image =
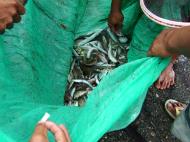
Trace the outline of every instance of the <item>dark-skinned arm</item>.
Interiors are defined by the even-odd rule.
[[[121,11],[121,0],[112,0],[111,8],[108,21],[108,24],[112,31],[116,32],[120,30],[122,27],[122,25],[124,17]]]
[[[121,11],[121,0],[112,0],[111,11]]]
[[[167,47],[168,52],[170,52],[172,54],[182,54],[186,56],[190,57],[190,26],[186,27],[185,27],[178,29],[174,29],[170,31],[167,35],[165,40],[166,40],[168,44],[168,49]]]
[[[188,27],[178,28],[176,28],[164,30],[164,31],[160,33],[153,43],[151,49],[150,47],[149,55],[154,56],[159,56],[163,57],[174,56],[182,54],[188,57],[190,57],[190,26],[186,26]]]

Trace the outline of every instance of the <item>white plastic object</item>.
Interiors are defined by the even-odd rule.
[[[47,121],[50,116],[50,114],[46,112],[42,118],[39,122],[39,123],[43,123]]]

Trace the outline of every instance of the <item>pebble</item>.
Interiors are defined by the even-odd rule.
[[[155,137],[157,135],[153,132],[151,132],[151,136]]]
[[[159,96],[160,95],[156,94],[156,97],[159,98]]]

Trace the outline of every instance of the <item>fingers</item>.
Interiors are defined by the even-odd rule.
[[[6,14],[1,17],[0,18],[0,26],[1,24],[0,29],[4,30],[2,29],[4,29],[12,26],[13,20],[13,18],[7,14]]]
[[[17,13],[21,15],[25,13],[25,9],[21,1],[17,0],[7,0],[9,1],[5,1],[3,4],[2,2],[0,4],[1,4],[1,8],[6,8],[9,12],[9,9],[14,9],[18,12]],[[0,1],[3,1],[1,0],[0,0]]]
[[[159,47],[160,49],[159,44],[156,43],[159,43],[158,39],[155,39],[149,50],[147,54],[149,56],[158,56],[160,52]]]
[[[114,24],[108,23],[109,28],[110,26],[111,31],[116,33],[116,32],[120,31],[122,27],[122,23],[116,23]]]
[[[21,21],[21,19],[20,15],[16,14],[14,16],[13,14],[13,19],[15,23],[17,23]]]
[[[111,12],[108,19],[108,24],[110,28],[113,32],[117,32],[122,28],[122,24],[124,19],[122,12],[118,11],[114,12]]]
[[[54,123],[49,121],[48,120],[45,124],[48,129],[54,134],[56,142],[70,142],[69,136],[66,129],[65,128],[65,127],[61,125],[61,127],[58,126]]]
[[[7,18],[7,22],[6,27],[7,28],[9,29],[13,27],[13,18]]]
[[[118,23],[120,24],[116,24],[114,27],[114,32],[116,32],[120,31],[122,27],[122,23]]]
[[[17,13],[21,15],[25,13],[25,9],[21,1],[17,0],[10,0],[9,2],[5,3],[6,7],[10,8],[14,8],[17,12]]]
[[[6,12],[10,14],[9,18],[10,17],[13,19],[12,24],[14,20],[14,22],[19,22],[21,18],[16,9],[15,8],[11,8],[10,7],[9,12]]]
[[[156,38],[150,48],[147,54],[149,56],[154,56],[167,57],[171,56],[171,53],[169,53],[168,48],[169,48],[167,43],[165,39],[166,37],[166,36],[170,30],[163,30]]]
[[[30,140],[30,142],[48,142],[47,133],[47,129],[45,125],[46,124],[41,123],[37,125],[32,136]]]
[[[40,134],[47,135],[47,130],[48,130],[45,125],[46,124],[40,123],[36,126],[34,133],[36,134]]]
[[[1,25],[0,23],[0,34],[3,34],[5,32],[6,26],[5,25]]]
[[[23,5],[20,1],[17,0],[15,3],[15,5],[19,14],[22,15],[25,13],[25,9]]]
[[[50,130],[54,135],[56,142],[71,142],[70,137],[69,139],[69,135],[65,127],[62,125],[59,126],[52,122],[48,121],[44,122],[46,123],[39,123],[36,127],[34,131],[33,135],[30,141],[31,142],[48,142],[47,133],[48,130]]]
[[[109,23],[108,24],[109,28],[110,26],[111,31],[115,32],[115,30],[114,25],[113,25]]]
[[[23,6],[22,2],[21,2],[18,0],[10,0],[4,1],[6,0],[0,0],[0,31],[4,31],[6,28],[10,28],[12,27],[14,22],[19,22],[21,19],[20,15],[24,14],[25,12],[24,6]]]
[[[65,129],[64,125],[60,125],[60,127],[65,134],[66,138],[68,141],[69,142],[71,142],[69,135],[66,128]]]

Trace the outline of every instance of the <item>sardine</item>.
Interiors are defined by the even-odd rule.
[[[76,92],[76,88],[74,87],[71,91],[71,95],[72,99],[74,96],[75,90]]]
[[[108,56],[109,58],[113,63],[117,63],[117,61],[113,55],[112,54],[112,48],[110,43],[109,42],[108,48],[109,48],[108,52]]]
[[[102,31],[103,30],[100,30],[94,33],[89,37],[88,37],[84,40],[82,41],[77,45],[82,46],[87,43],[91,41],[99,35]]]
[[[73,82],[79,83],[83,83],[87,85],[92,89],[94,88],[88,81],[80,79],[74,79]]]
[[[109,35],[114,42],[118,43],[118,41],[116,37],[113,33],[109,27],[107,30],[107,31]]]
[[[87,54],[87,58],[88,60],[91,56],[91,54],[93,51],[97,51],[98,50],[93,48],[89,50],[88,50]]]
[[[74,95],[74,99],[78,99],[78,98],[88,94],[88,91],[76,91],[76,93]]]

